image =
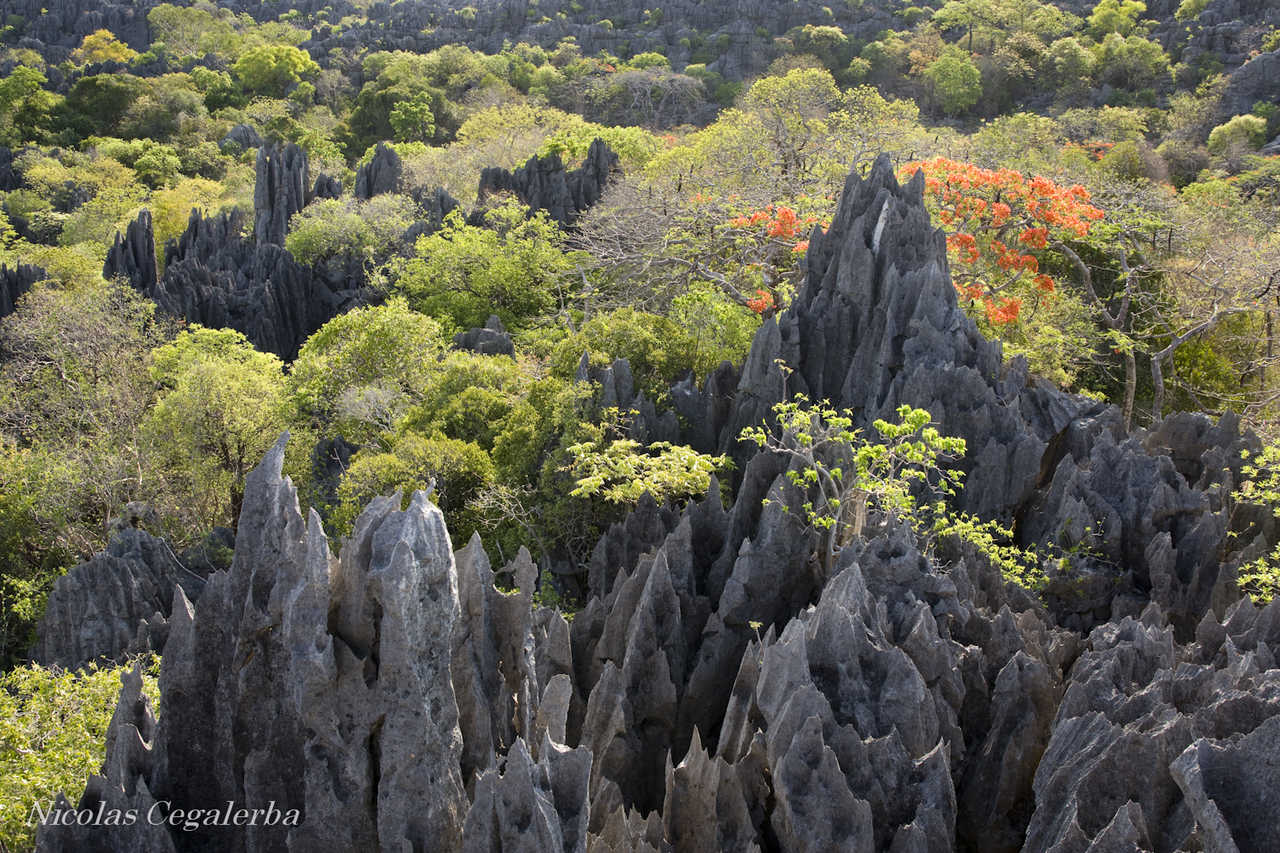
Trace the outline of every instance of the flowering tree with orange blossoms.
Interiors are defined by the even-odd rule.
[[[802,260],[809,245],[808,235],[819,219],[816,214],[803,215],[790,206],[769,204],[763,208],[729,218],[725,224],[724,237],[733,244],[737,256],[744,264],[744,270],[752,277],[758,275],[761,286],[756,288],[754,297],[747,300],[747,308],[766,317],[788,303],[803,276]],[[827,228],[830,222],[822,221],[822,228]]]
[[[923,170],[925,177],[925,199],[936,221],[946,232],[953,282],[966,308],[986,331],[1012,344],[1034,344],[1038,337],[1047,358],[1046,363],[1032,367],[1047,368],[1061,364],[1061,344],[1044,347],[1044,334],[1053,335],[1062,322],[1062,283],[1055,269],[1071,269],[1063,250],[1070,243],[1089,242],[1093,225],[1105,217],[1105,212],[1092,204],[1089,192],[1081,185],[1063,186],[1041,176],[1030,177],[1011,169],[992,170],[940,157],[907,163],[899,170],[903,181]]]

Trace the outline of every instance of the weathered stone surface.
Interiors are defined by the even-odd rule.
[[[590,146],[584,164],[572,171],[566,170],[558,154],[553,153],[543,157],[534,156],[523,166],[511,171],[497,167],[484,169],[480,178],[478,195],[481,200],[494,192],[511,192],[531,209],[546,211],[552,219],[563,225],[572,224],[579,214],[597,202],[609,180],[618,169],[618,158],[601,139],[595,139]]]
[[[515,352],[512,338],[496,315],[491,315],[484,326],[455,334],[453,341],[456,347],[473,351],[485,355],[506,355],[514,358]]]
[[[452,632],[459,618],[456,569],[441,515],[420,492],[402,512],[397,498],[376,499],[356,522],[355,532],[335,560],[315,514],[303,521],[292,485],[281,477],[283,441],[248,478],[232,567],[210,577],[197,611],[178,593],[161,674],[162,712],[148,751],[126,772],[108,761],[106,777],[115,797],[115,787],[136,781],[171,808],[212,808],[230,801],[246,808],[298,809],[301,825],[171,831],[175,849],[263,850],[314,849],[457,850],[467,805],[459,768],[462,742],[450,673]],[[73,837],[49,826],[41,831],[43,849],[77,850]],[[124,839],[109,831],[101,836],[110,849],[130,849]]]
[[[334,316],[371,298],[360,275],[353,279],[341,270],[330,279],[325,270],[314,270],[298,264],[286,250],[275,244],[249,241],[241,237],[242,219],[236,212],[206,218],[194,211],[186,230],[177,242],[170,242],[165,251],[166,267],[164,276],[150,294],[162,311],[211,327],[233,328],[245,334],[256,347],[291,360],[307,337]]]
[[[1222,626],[1209,614],[1200,628],[1200,643],[1180,647],[1157,612],[1100,626],[1089,636],[1089,647],[1072,669],[1070,681],[1054,721],[1051,737],[1035,777],[1036,810],[1027,829],[1026,849],[1045,849],[1077,839],[1088,842],[1108,833],[1117,809],[1130,801],[1143,820],[1130,820],[1155,850],[1175,850],[1197,840],[1212,850],[1263,850],[1273,835],[1264,803],[1274,796],[1274,768],[1280,765],[1280,746],[1274,723],[1280,712],[1280,673],[1270,650],[1279,613],[1275,605],[1262,612],[1242,601]]]
[[[262,147],[263,141],[260,135],[252,126],[244,124],[236,124],[220,141],[218,146],[224,150],[243,151]]]
[[[33,287],[35,283],[45,278],[45,271],[41,268],[26,264],[19,263],[12,267],[0,263],[0,318],[13,313],[18,300]]]
[[[254,199],[254,237],[259,245],[272,244],[283,247],[290,217],[303,209],[309,200],[308,193],[311,188],[308,162],[305,152],[294,144],[284,146],[260,147],[257,154]]]
[[[197,599],[203,587],[205,578],[185,567],[165,542],[139,529],[130,527],[117,534],[106,550],[56,580],[37,631],[38,637],[32,659],[44,665],[75,669],[93,661],[118,661],[137,653],[162,650],[168,633],[168,623],[176,588],[182,586],[188,598]]]
[[[357,170],[354,189],[355,198],[366,200],[380,194],[399,191],[403,167],[402,160],[394,148],[381,141],[376,147],[372,159]]]
[[[493,766],[497,756],[509,752],[518,738],[531,739],[543,686],[536,670],[532,599],[537,570],[527,552],[522,549],[512,568],[518,590],[505,594],[494,587],[495,576],[477,533],[456,556],[461,616],[453,636],[452,677],[458,703],[460,725],[464,741],[462,768],[464,780]]]
[[[127,227],[125,235],[116,234],[114,242],[106,257],[102,276],[109,281],[118,278],[126,280],[135,289],[144,294],[152,294],[156,289],[157,277],[156,255],[151,213],[144,209]]]

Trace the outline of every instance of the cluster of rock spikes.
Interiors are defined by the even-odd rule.
[[[127,676],[110,730],[102,775],[91,780],[77,808],[168,812],[219,807],[298,809],[298,826],[43,826],[39,851],[993,851],[1274,851],[1280,790],[1280,605],[1258,608],[1237,592],[1223,499],[1239,476],[1239,449],[1254,445],[1229,419],[1173,416],[1153,430],[1126,435],[1114,409],[1048,387],[981,337],[957,307],[942,243],[922,205],[919,178],[903,188],[883,157],[865,178],[851,174],[830,229],[811,236],[806,284],[789,310],[761,327],[741,374],[724,367],[702,388],[678,385],[672,396],[688,425],[650,423],[702,446],[736,450],[742,477],[728,506],[716,485],[681,511],[646,501],[598,542],[585,588],[587,604],[572,621],[531,603],[538,572],[526,552],[495,573],[478,538],[455,551],[440,513],[423,493],[373,500],[335,556],[317,515],[302,516],[293,485],[282,475],[283,439],[249,478],[230,570],[210,575],[194,608],[181,584],[170,584],[168,614],[150,617],[148,636],[165,635],[159,710],[142,697],[140,674]],[[866,423],[908,402],[969,443],[964,510],[1016,523],[1022,541],[1091,542],[1072,580],[1040,601],[1011,585],[977,552],[930,559],[907,528],[879,527],[843,549],[832,572],[818,567],[808,531],[787,511],[785,462],[762,452],[746,457],[732,439],[780,398],[786,387],[850,408]],[[68,576],[54,597],[72,615],[94,571],[88,563]],[[618,362],[603,378],[603,394],[630,397],[627,365]],[[493,580],[505,571],[516,592],[499,591]],[[779,358],[793,369],[784,387]]]

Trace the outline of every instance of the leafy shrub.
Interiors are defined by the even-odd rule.
[[[439,324],[431,318],[411,310],[402,299],[393,299],[384,305],[359,308],[331,319],[305,342],[293,364],[286,385],[292,419],[322,429],[334,427],[352,441],[364,441],[388,427],[403,413],[404,407],[425,393],[446,343]],[[344,399],[354,403],[361,389],[376,389],[384,392],[382,413],[341,405]]]
[[[685,499],[707,493],[712,473],[725,471],[729,465],[728,457],[700,453],[688,447],[667,442],[655,442],[647,446],[626,436],[626,421],[616,408],[605,411],[603,424],[581,424],[587,433],[587,439],[566,448],[573,459],[568,469],[576,484],[570,495],[577,497],[599,497],[614,504],[634,504],[647,493],[660,503]]]
[[[362,450],[352,460],[338,487],[338,505],[331,518],[336,532],[348,533],[359,514],[374,497],[400,491],[406,501],[414,491],[424,489],[434,483],[432,499],[445,514],[451,536],[458,543],[465,542],[476,527],[466,512],[467,503],[483,488],[495,480],[494,466],[488,454],[476,444],[455,439],[408,434],[400,437],[388,452],[373,448]]]
[[[584,351],[593,367],[604,367],[620,357],[628,359],[638,389],[644,389],[652,398],[664,393],[669,383],[685,371],[694,368],[699,343],[673,319],[628,308],[623,308],[594,316],[575,333],[555,344],[550,353],[550,365],[553,375],[566,379],[574,377]]]
[[[1254,115],[1237,115],[1226,122],[1214,128],[1209,134],[1207,146],[1211,153],[1221,155],[1238,148],[1251,151],[1259,149],[1266,141],[1267,123],[1264,118]]]
[[[414,220],[414,203],[409,197],[393,194],[381,194],[364,202],[352,197],[317,200],[292,216],[285,244],[290,253],[303,264],[313,264],[334,257],[346,255],[372,262],[387,256]]]
[[[563,290],[573,281],[567,275],[573,266],[573,256],[562,249],[562,235],[557,225],[540,211],[529,217],[524,207],[513,201],[486,213],[488,228],[469,225],[460,209],[450,213],[440,231],[418,239],[415,256],[404,264],[393,290],[405,296],[412,307],[461,329],[482,326],[490,314],[496,314],[509,329],[518,330],[555,308]]]

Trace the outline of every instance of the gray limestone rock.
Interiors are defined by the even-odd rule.
[[[402,161],[393,147],[381,141],[376,147],[372,159],[357,170],[354,189],[354,194],[357,199],[366,200],[380,194],[399,191],[403,167]]]
[[[134,779],[168,809],[221,808],[228,800],[243,808],[297,810],[294,824],[170,831],[175,850],[459,849],[467,804],[459,768],[463,745],[450,675],[452,633],[460,617],[456,568],[440,512],[419,492],[402,512],[399,497],[376,499],[356,522],[355,531],[335,560],[314,511],[304,522],[292,484],[282,477],[283,439],[248,478],[232,568],[212,575],[196,611],[178,591],[161,673],[162,708],[149,748],[135,753],[126,773],[109,755],[105,776],[111,797],[129,796]],[[51,827],[41,831],[42,850],[78,850],[73,835]],[[121,836],[105,834],[113,849],[131,849]]]
[[[480,178],[478,196],[482,201],[488,195],[500,192],[511,192],[530,209],[546,211],[549,216],[562,225],[572,224],[582,212],[598,201],[610,179],[619,168],[618,156],[599,138],[591,143],[584,163],[572,172],[566,169],[558,154],[553,153],[543,157],[534,156],[523,166],[511,171],[497,167],[484,169]]]
[[[259,148],[256,162],[256,178],[254,194],[254,235],[257,243],[283,246],[290,217],[304,208],[309,200],[308,193],[312,189],[306,153],[294,144]]]
[[[119,661],[131,655],[152,650],[159,652],[164,646],[176,588],[182,587],[187,597],[197,599],[204,585],[204,578],[184,566],[165,542],[138,528],[127,527],[114,537],[105,550],[56,580],[37,630],[38,640],[31,656],[42,665],[75,669],[95,661]]]
[[[515,352],[512,338],[496,315],[491,315],[484,326],[455,334],[453,341],[456,347],[487,355],[504,355],[514,358]]]
[[[103,269],[103,277],[109,281],[119,278],[126,280],[133,288],[146,295],[152,295],[155,291],[158,277],[157,273],[155,245],[150,211],[145,209],[127,227],[125,235],[116,234],[113,246],[109,249]]]
[[[33,287],[35,283],[44,279],[46,274],[43,269],[31,265],[19,263],[12,267],[0,263],[0,318],[7,316],[15,311],[15,306],[19,299]]]

